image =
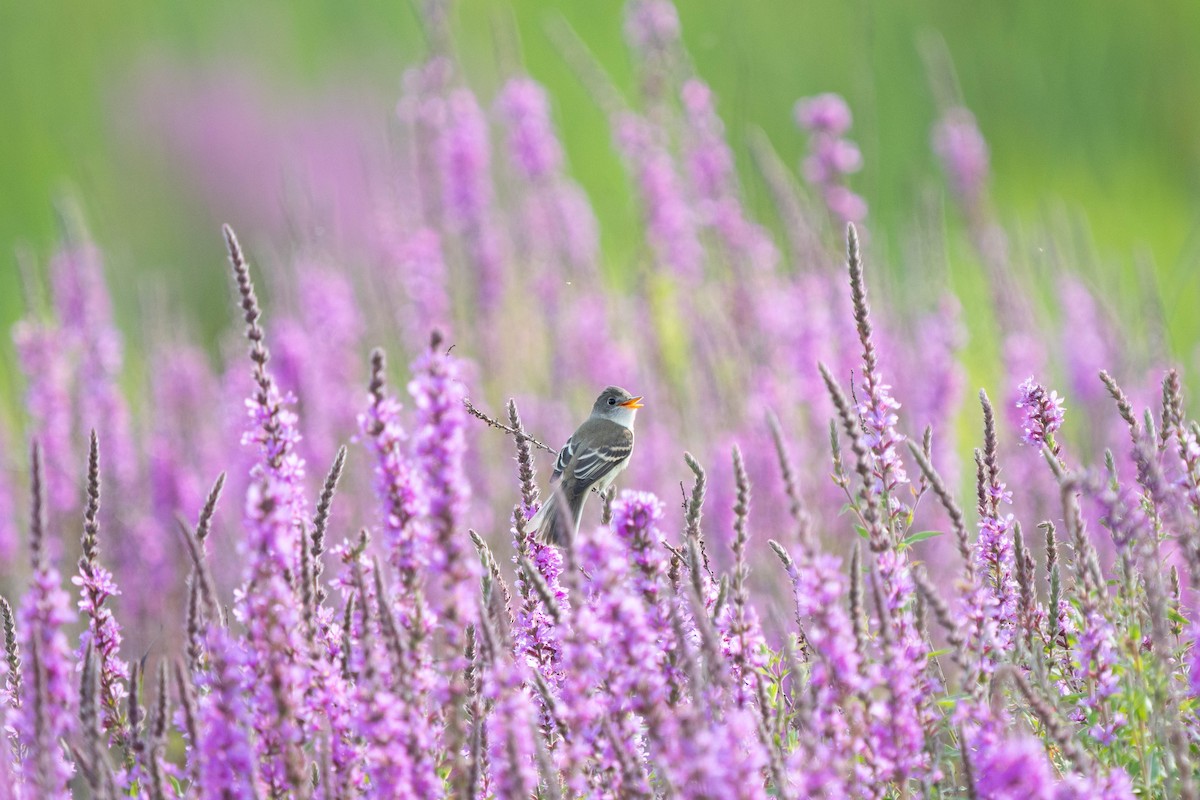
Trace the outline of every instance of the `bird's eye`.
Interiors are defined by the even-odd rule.
[[[612,406],[616,405],[617,402],[615,397],[611,397],[608,399],[608,403],[611,407]]]

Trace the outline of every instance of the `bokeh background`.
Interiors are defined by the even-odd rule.
[[[761,128],[792,167],[806,146],[791,117],[795,99],[823,91],[840,91],[851,105],[866,165],[850,184],[868,200],[875,268],[891,275],[897,292],[933,258],[965,305],[972,336],[964,356],[974,384],[987,379],[988,316],[978,264],[955,230],[954,214],[933,215],[950,229],[946,252],[930,253],[913,242],[914,220],[942,202],[942,181],[929,145],[938,92],[955,91],[975,114],[992,150],[993,201],[1031,272],[1045,265],[1073,270],[1130,325],[1158,309],[1173,354],[1191,368],[1200,337],[1200,236],[1200,4],[1168,0],[1145,6],[1106,2],[964,4],[947,0],[833,3],[679,0],[684,37],[699,74],[712,85],[744,178],[749,203],[772,225],[766,193],[743,144],[751,128]],[[425,52],[417,13],[404,2],[4,3],[0,16],[0,257],[0,322],[7,326],[22,312],[17,264],[43,262],[59,237],[53,201],[66,192],[78,200],[105,255],[118,315],[136,353],[136,322],[153,285],[184,310],[184,320],[211,342],[225,325],[228,283],[215,230],[224,218],[286,218],[288,127],[246,132],[258,148],[277,134],[277,147],[246,156],[247,177],[263,184],[256,194],[238,183],[204,183],[190,159],[206,132],[179,130],[176,105],[220,81],[237,81],[265,118],[297,120],[314,108],[356,110],[355,124],[329,134],[329,159],[355,159],[344,147],[360,135],[363,147],[386,147],[402,72]],[[505,77],[521,66],[550,90],[572,170],[590,196],[601,223],[604,269],[618,282],[642,245],[628,179],[614,152],[604,114],[546,34],[555,17],[569,21],[620,89],[632,92],[633,72],[622,37],[620,3],[472,0],[458,6],[452,23],[458,57],[485,104]],[[952,64],[957,88],[930,69],[931,56]],[[12,353],[5,348],[3,382],[14,380]],[[1056,300],[1048,290],[1043,301],[1052,314]]]

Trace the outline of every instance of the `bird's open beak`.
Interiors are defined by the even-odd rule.
[[[642,402],[643,396],[636,396],[620,404],[621,406],[632,409],[638,409],[645,406]]]

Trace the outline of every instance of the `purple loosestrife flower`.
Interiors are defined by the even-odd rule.
[[[490,767],[492,792],[496,798],[522,798],[536,796],[538,792],[539,778],[536,762],[536,743],[534,738],[539,716],[538,708],[523,678],[524,672],[504,654],[495,659],[486,672],[483,696],[492,703],[487,725],[488,763]]]
[[[434,578],[430,599],[431,614],[440,627],[447,657],[442,667],[440,684],[435,690],[436,701],[447,709],[446,750],[455,763],[453,770],[456,790],[463,790],[467,767],[460,755],[469,735],[462,704],[467,695],[464,673],[468,663],[465,655],[466,629],[476,621],[479,560],[466,552],[463,524],[472,491],[464,470],[466,413],[461,402],[467,393],[460,379],[460,363],[444,350],[440,334],[434,333],[428,350],[413,363],[409,391],[415,407],[411,452],[421,486],[425,494],[430,535],[429,574]]]
[[[1188,662],[1188,683],[1191,696],[1195,698],[1200,698],[1200,647],[1195,645],[1200,641],[1200,619],[1191,623],[1190,630],[1193,646],[1189,649]]]
[[[388,688],[370,680],[359,680],[355,698],[358,711],[353,717],[357,733],[365,743],[362,766],[368,778],[366,796],[376,798],[401,798],[405,800],[419,800],[441,796],[441,783],[431,764],[413,763],[409,743],[417,729],[428,724],[427,720],[417,719],[412,706],[399,698]]]
[[[251,705],[263,778],[273,796],[281,796],[301,779],[300,749],[305,732],[297,716],[310,679],[300,621],[299,602],[292,583],[299,559],[299,526],[307,519],[303,460],[296,451],[299,438],[296,415],[288,409],[268,368],[269,356],[259,322],[260,312],[246,262],[231,228],[224,231],[242,302],[256,390],[245,402],[253,425],[243,436],[243,445],[257,445],[258,461],[251,470],[245,505],[245,585],[237,592],[235,612],[246,628],[246,660],[253,680]]]
[[[1013,501],[1013,494],[999,478],[999,468],[992,470],[989,461],[983,462],[986,475],[974,554],[976,569],[988,594],[971,606],[972,612],[985,612],[989,618],[986,627],[976,627],[973,634],[979,637],[975,644],[981,647],[984,658],[980,665],[983,674],[988,674],[995,662],[1010,647],[1018,625],[1019,590],[1016,579],[1016,556],[1013,549],[1013,527],[1015,523],[1013,514],[1001,510]]]
[[[830,213],[842,223],[862,223],[868,209],[864,200],[846,187],[843,182],[848,175],[858,171],[862,165],[861,153],[854,143],[843,137],[850,127],[852,120],[850,109],[838,94],[828,93],[798,100],[795,110],[795,118],[798,125],[810,134],[809,153],[803,164],[804,178],[819,191]]]
[[[157,367],[150,373],[152,405],[155,411],[151,425],[147,470],[152,511],[165,530],[174,525],[175,513],[193,513],[204,502],[212,477],[222,471],[226,450],[221,441],[224,431],[219,419],[214,421],[212,411],[219,403],[219,386],[204,353],[195,347],[179,344],[169,344],[149,358]]]
[[[14,759],[7,736],[0,740],[0,800],[22,800],[20,792],[20,783],[18,775],[14,773]],[[0,727],[7,731],[10,727],[8,723],[6,709],[0,706]]]
[[[354,427],[358,395],[354,389],[359,373],[358,366],[363,323],[351,284],[345,276],[318,266],[298,266],[298,314],[288,327],[281,327],[275,363],[283,386],[294,391],[299,400],[304,428],[302,452],[307,456],[306,462],[325,463],[331,460],[341,442]],[[288,372],[293,376],[290,382],[282,376]]]
[[[991,610],[993,626],[991,633],[997,649],[991,656],[998,657],[1010,646],[1017,621],[1018,589],[1015,577],[1015,556],[1012,545],[1013,515],[994,511],[980,518],[975,550],[976,562],[992,597],[986,606]]]
[[[73,397],[74,386],[72,361],[77,357],[74,346],[58,325],[26,318],[13,328],[13,338],[19,363],[27,381],[25,407],[32,421],[31,432],[39,441],[46,470],[46,512],[51,521],[56,524],[77,506],[77,489],[74,477],[77,461],[72,444],[74,438]]]
[[[227,630],[210,621],[205,636],[205,648],[210,657],[211,671],[204,681],[205,692],[199,700],[200,742],[195,745],[198,750],[200,796],[206,800],[258,800],[254,742],[251,735],[252,723],[251,703],[254,690],[247,680],[250,674],[246,657]]]
[[[245,258],[232,229],[226,226],[224,232],[244,314],[255,388],[245,405],[251,424],[242,436],[242,446],[254,446],[258,460],[251,472],[251,481],[260,483],[256,497],[247,504],[250,518],[268,516],[283,523],[267,537],[273,540],[252,543],[252,550],[268,553],[268,558],[276,559],[283,568],[282,576],[290,575],[298,561],[299,525],[307,519],[307,504],[304,492],[305,463],[298,453],[300,438],[297,415],[288,407],[294,399],[282,395],[268,367],[270,355],[265,344],[265,335],[259,323],[261,312]],[[272,507],[253,512],[254,499],[266,500]]]
[[[128,678],[128,664],[119,658],[119,650],[122,639],[119,625],[105,602],[120,593],[110,572],[97,563],[90,568],[90,574],[81,568],[80,574],[72,578],[72,583],[81,588],[81,599],[77,606],[89,619],[89,627],[80,634],[80,658],[89,643],[93,643],[100,666],[100,682],[102,718],[102,726],[111,739],[123,744],[128,735],[122,705],[127,692],[122,682]]]
[[[567,788],[575,795],[596,795],[605,797],[644,796],[650,793],[640,755],[643,746],[630,713],[637,711],[655,711],[665,709],[666,687],[660,668],[646,668],[662,660],[654,645],[654,634],[649,630],[642,600],[627,590],[628,564],[622,548],[609,528],[601,527],[580,542],[580,559],[587,576],[586,600],[573,608],[563,641],[563,678],[559,693],[559,706],[567,737],[558,753]],[[621,766],[626,759],[636,759],[636,768],[631,771]]]
[[[1064,404],[1056,392],[1049,392],[1031,376],[1019,386],[1019,397],[1015,406],[1022,411],[1024,419],[1022,425],[1022,442],[1039,449],[1042,445],[1049,445],[1056,455],[1061,451],[1053,436],[1061,427],[1064,417]]]
[[[612,531],[627,550],[631,566],[635,570],[630,587],[642,598],[660,654],[644,668],[661,670],[673,694],[680,692],[686,678],[678,663],[680,658],[675,634],[672,629],[670,604],[675,601],[687,606],[685,598],[664,598],[663,591],[668,590],[667,575],[669,558],[664,535],[658,526],[664,515],[662,503],[652,493],[624,490],[613,504]],[[740,652],[742,637],[730,637],[731,626],[724,626],[726,655],[732,659],[734,652]],[[752,641],[758,631],[753,619],[748,630]],[[758,655],[752,652],[749,657],[752,662]]]
[[[756,800],[768,798],[763,778],[766,767],[765,753],[760,745],[755,711],[725,705],[719,714],[710,718],[697,703],[678,706],[668,718],[672,724],[667,734],[659,736],[660,750],[655,753],[655,761],[682,797],[698,800],[717,797]],[[723,705],[718,697],[712,705]]]
[[[796,562],[777,547],[792,585],[796,613],[811,651],[808,691],[812,696],[812,715],[809,723],[814,734],[791,754],[789,772],[802,796],[849,797],[855,781],[854,763],[864,742],[854,733],[865,725],[858,699],[869,687],[851,620],[845,610],[845,581],[838,558],[804,549]]]
[[[22,781],[34,796],[48,800],[70,797],[68,784],[74,771],[71,763],[65,756],[62,742],[75,733],[77,694],[70,662],[70,651],[64,627],[75,619],[69,607],[68,594],[62,589],[60,573],[47,558],[45,536],[45,507],[43,501],[43,477],[39,447],[35,444],[32,451],[32,520],[30,540],[32,571],[31,584],[20,606],[17,630],[24,669],[22,703],[11,714],[11,725],[20,749]]]
[[[1010,737],[998,737],[979,746],[971,754],[972,770],[975,776],[974,793],[982,800],[1054,800],[1056,796],[1054,775],[1042,743],[1030,735],[1017,735]]]
[[[443,253],[441,239],[436,231],[422,226],[410,234],[394,233],[387,237],[385,247],[386,268],[393,274],[406,303],[407,313],[402,315],[402,326],[407,340],[418,341],[433,329],[444,329],[451,325],[451,303],[447,286],[447,271]]]
[[[656,605],[661,589],[661,580],[666,575],[667,561],[663,535],[658,526],[664,514],[662,503],[652,493],[624,490],[613,504],[612,528],[618,540],[627,548],[637,572],[634,582],[650,606]]]
[[[476,301],[485,312],[493,311],[500,301],[503,290],[503,255],[499,233],[491,219],[493,186],[490,171],[490,146],[487,119],[470,89],[460,88],[451,92],[445,103],[445,119],[438,144],[438,163],[440,168],[443,206],[447,227],[462,236],[478,288]]]
[[[897,448],[906,440],[897,430],[899,403],[891,395],[891,386],[884,383],[878,364],[878,356],[868,302],[863,265],[860,255],[858,234],[853,225],[847,225],[848,267],[851,287],[851,294],[858,337],[861,346],[862,374],[866,396],[857,404],[856,409],[864,427],[865,442],[873,457],[872,469],[877,483],[868,489],[881,498],[887,498],[887,526],[890,533],[909,511],[898,495],[902,487],[908,486],[909,481]]]
[[[436,333],[428,350],[414,362],[408,389],[414,403],[414,428],[410,442],[410,451],[418,483],[423,493],[430,537],[429,572],[439,579],[442,592],[436,599],[435,615],[449,627],[468,623],[472,615],[477,563],[464,547],[463,527],[472,491],[464,472],[466,449],[466,415],[461,402],[467,393],[461,381],[459,360],[442,350],[443,341]],[[461,639],[463,630],[447,630],[448,634]]]
[[[798,101],[795,108],[796,123],[803,129],[813,132],[839,136],[847,132],[852,124],[852,114],[844,99],[836,93],[825,93]]]
[[[1116,636],[1112,623],[1096,608],[1089,608],[1086,613],[1077,643],[1079,665],[1077,676],[1085,687],[1085,693],[1079,698],[1079,706],[1075,720],[1081,723],[1088,719],[1094,723],[1089,731],[1091,736],[1105,745],[1111,745],[1116,730],[1125,724],[1124,714],[1109,710],[1108,700],[1119,691],[1119,678],[1115,670],[1118,660]]]
[[[275,797],[286,791],[296,780],[298,749],[306,736],[297,714],[310,679],[296,595],[288,579],[290,562],[287,556],[292,523],[286,498],[294,487],[272,475],[264,475],[250,485],[246,505],[247,558],[249,562],[245,587],[237,592],[236,614],[245,627],[247,667],[253,680],[251,699],[263,778]]]
[[[976,209],[986,186],[989,169],[989,150],[972,113],[964,107],[955,107],[946,111],[933,129],[932,139],[933,149],[948,176],[952,188],[967,209]]]
[[[444,786],[436,771],[434,735],[423,701],[423,694],[429,687],[418,683],[413,675],[393,674],[388,680],[389,669],[380,664],[380,649],[377,645],[380,627],[374,623],[386,613],[387,598],[374,598],[364,572],[371,566],[366,560],[359,545],[344,555],[344,567],[353,573],[352,588],[356,593],[346,596],[360,598],[359,613],[349,636],[360,644],[357,662],[352,662],[351,671],[355,676],[354,699],[357,709],[352,719],[358,736],[364,742],[362,767],[368,778],[367,797],[419,800],[444,796]]]
[[[508,81],[496,102],[497,112],[508,133],[508,151],[519,175],[529,186],[529,195],[525,200],[520,219],[524,230],[516,232],[526,241],[525,247],[542,259],[563,261],[577,272],[591,271],[595,264],[598,243],[595,217],[584,191],[564,174],[562,148],[550,117],[549,103],[545,91],[538,83],[526,77],[519,77]],[[539,292],[545,293],[563,281],[559,270],[552,270],[540,280]]]
[[[510,80],[501,91],[496,102],[496,107],[507,128],[509,155],[524,177],[533,184],[556,176],[561,168],[563,158],[562,149],[550,118],[549,103],[544,88],[528,77],[518,77]]]
[[[115,742],[129,753],[131,732],[123,710],[123,701],[128,694],[123,683],[129,679],[129,667],[120,657],[121,629],[106,601],[120,593],[111,573],[98,560],[98,542],[100,499],[99,446],[97,435],[93,431],[89,453],[86,508],[78,574],[70,580],[82,590],[78,608],[86,614],[88,627],[81,633],[78,670],[83,670],[84,655],[90,648],[99,666],[99,704],[101,711],[101,728],[108,734],[110,744]]]
[[[903,785],[909,780],[928,777],[931,766],[925,744],[925,728],[931,721],[930,702],[936,688],[926,674],[927,647],[913,614],[915,592],[907,557],[902,551],[889,550],[876,555],[877,576],[884,594],[884,619],[880,619],[881,635],[878,681],[887,700],[872,702],[868,708],[870,743],[870,761],[880,779]]]
[[[1069,394],[1073,399],[1095,407],[1103,403],[1105,413],[1110,399],[1101,382],[1096,379],[1100,371],[1111,368],[1118,359],[1111,333],[1115,328],[1102,313],[1093,294],[1077,276],[1066,274],[1058,282],[1058,289],[1063,316],[1062,326],[1063,354],[1067,371]]]
[[[769,235],[763,228],[747,218],[739,194],[734,156],[725,138],[724,125],[716,112],[711,89],[699,79],[691,78],[684,84],[681,94],[688,123],[685,157],[692,186],[698,196],[697,210],[701,223],[716,232],[735,268],[745,263],[756,272],[769,272],[775,268],[779,255]]]
[[[562,632],[554,621],[554,611],[547,609],[536,591],[530,586],[523,570],[518,570],[516,582],[522,601],[514,614],[513,635],[515,652],[524,656],[527,664],[541,675],[552,687],[557,687],[563,679],[562,662]],[[530,537],[527,543],[528,556],[557,603],[557,611],[564,613],[571,609],[568,594],[562,583],[563,556],[558,548]],[[514,562],[520,557],[514,554]]]
[[[552,341],[566,341],[565,329],[576,324],[573,307],[598,278],[595,268],[598,243],[595,217],[584,191],[564,174],[562,149],[550,118],[549,104],[543,87],[527,77],[511,79],[502,90],[495,106],[507,133],[507,143],[520,191],[510,223],[516,254],[522,263],[528,263],[526,279],[546,314],[545,326]],[[552,383],[567,383],[569,365],[562,356],[570,348],[558,347],[550,355],[550,376]],[[576,281],[580,281],[581,292],[567,290]],[[609,328],[606,321],[600,331]]]
[[[922,430],[929,425],[934,431],[933,463],[943,475],[954,475],[958,473],[954,432],[955,415],[961,404],[964,374],[958,355],[965,342],[966,330],[962,323],[962,307],[954,296],[947,295],[942,298],[936,311],[925,316],[919,321],[917,336],[919,342],[910,365],[912,379],[908,382],[904,396],[911,398],[908,416],[915,430]]]
[[[1058,785],[1053,796],[1053,800],[1132,800],[1139,795],[1135,795],[1129,775],[1121,767],[1115,767],[1106,773],[1099,773],[1091,775],[1082,775],[1074,774],[1065,776]]]
[[[637,51],[650,50],[675,43],[679,39],[681,28],[677,10],[671,0],[631,0],[626,6],[624,29],[627,41]]]
[[[412,632],[426,614],[418,609],[423,603],[420,588],[430,560],[430,531],[424,519],[428,512],[428,501],[407,453],[407,437],[400,420],[401,403],[385,392],[383,352],[377,350],[372,356],[374,374],[371,386],[371,405],[359,418],[360,430],[375,459],[374,480],[376,495],[382,505],[382,528],[389,561],[396,571],[403,590],[398,594],[396,610],[405,629]]]
[[[89,400],[81,412],[81,424],[96,429],[106,446],[106,458],[118,486],[124,489],[137,479],[137,455],[127,407],[118,384],[123,360],[123,345],[120,333],[112,321],[111,304],[104,278],[100,252],[93,244],[85,243],[66,246],[56,254],[51,265],[54,304],[64,335],[80,353],[80,390]]]
[[[664,139],[664,133],[646,119],[627,111],[615,121],[614,128],[618,146],[634,178],[639,194],[648,237],[658,260],[685,283],[691,284],[701,280],[704,268],[704,252],[697,237],[697,222]]]

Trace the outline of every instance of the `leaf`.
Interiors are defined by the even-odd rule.
[[[911,534],[902,540],[901,544],[905,546],[910,546],[918,542],[923,541],[938,536],[943,535],[943,531],[931,530],[927,530]]]
[[[856,525],[855,527],[860,537],[864,539],[870,539],[869,533],[866,528],[860,525]]]

